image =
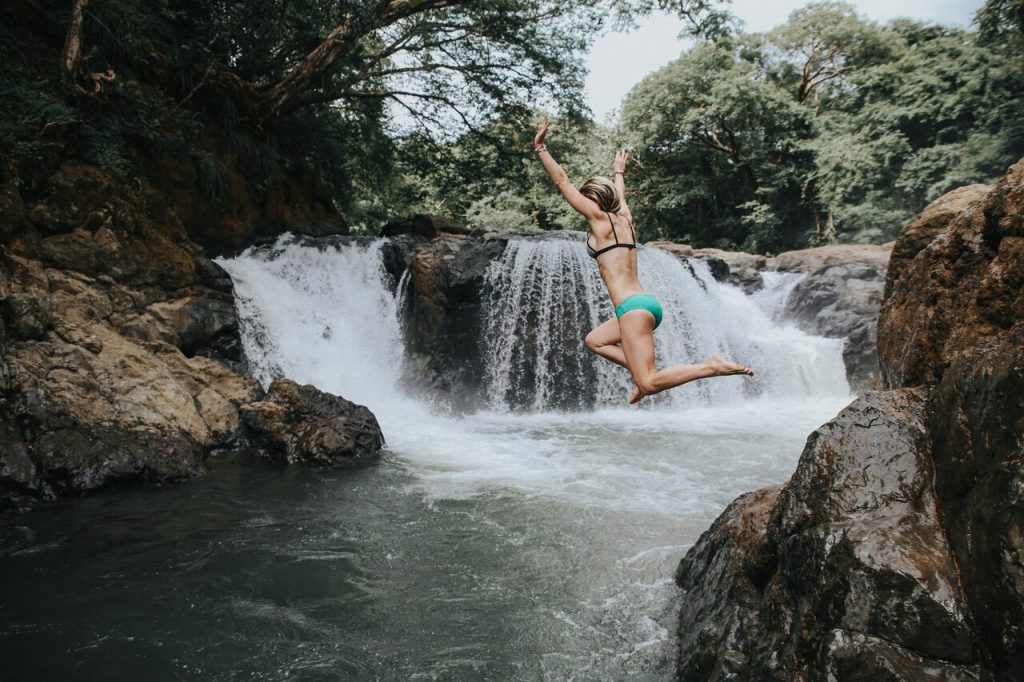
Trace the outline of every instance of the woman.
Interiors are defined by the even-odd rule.
[[[568,203],[588,220],[587,250],[596,261],[615,308],[615,316],[592,330],[585,339],[587,349],[626,368],[631,372],[635,386],[627,402],[634,405],[644,397],[701,378],[734,375],[754,375],[750,368],[727,361],[717,353],[698,364],[656,368],[653,332],[662,320],[662,308],[656,297],[644,290],[637,276],[636,236],[625,200],[624,176],[628,155],[623,151],[618,152],[613,165],[615,182],[600,176],[591,177],[577,190],[547,150],[545,140],[549,124],[546,117],[537,129],[534,147],[546,171]]]

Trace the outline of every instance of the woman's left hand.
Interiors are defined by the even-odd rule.
[[[544,144],[549,125],[548,117],[546,115],[542,122],[538,125],[534,143],[536,145]]]

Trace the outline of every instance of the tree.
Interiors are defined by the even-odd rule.
[[[555,101],[569,112],[582,110],[579,55],[610,18],[625,23],[656,7],[675,10],[697,21],[693,30],[717,30],[722,15],[711,8],[712,0],[431,0],[366,0],[327,7],[316,1],[263,0],[260,4],[275,21],[269,41],[259,29],[248,35],[238,27],[251,21],[252,3],[235,0],[218,0],[216,13],[218,29],[205,44],[214,44],[215,80],[238,93],[248,111],[261,117],[285,116],[312,104],[362,98],[385,98],[411,117],[436,129],[446,129],[452,120],[467,129],[508,107],[522,108],[537,101]],[[301,47],[316,41],[311,50]]]
[[[987,0],[977,13],[974,20],[979,30],[980,41],[989,46],[1006,48],[1019,55],[1024,55],[1024,0]]]
[[[803,102],[812,96],[816,101],[822,88],[830,84],[837,87],[837,80],[857,69],[881,62],[888,58],[889,52],[884,34],[874,22],[867,21],[848,4],[840,2],[817,2],[792,12],[787,22],[772,32],[767,39],[781,54],[781,63],[792,67],[792,72],[776,74],[783,82],[795,81],[795,96],[798,102]]]
[[[640,151],[639,222],[656,226],[663,235],[733,248],[770,249],[780,245],[801,207],[785,198],[799,193],[799,169],[808,159],[800,144],[811,134],[810,114],[763,70],[763,47],[758,40],[724,38],[699,45],[637,86],[623,105],[622,124],[627,135],[633,136]]]
[[[768,251],[830,241],[886,241],[930,201],[959,185],[992,180],[1024,152],[1024,61],[1006,47],[1016,28],[1005,12],[988,16],[1002,47],[993,50],[991,39],[966,31],[899,19],[884,27],[859,17],[848,4],[816,3],[793,13],[786,24],[767,34],[727,37],[700,44],[635,88],[623,106],[623,125],[636,137],[642,177],[636,211],[641,223],[657,225],[662,234],[696,243]]]

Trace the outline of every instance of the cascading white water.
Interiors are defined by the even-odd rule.
[[[271,247],[252,248],[237,258],[220,261],[235,281],[244,350],[255,374],[266,386],[274,376],[286,376],[353,399],[385,412],[406,400],[399,388],[403,355],[398,302],[381,263],[381,241],[313,245],[285,235]],[[485,285],[484,353],[487,378],[486,406],[496,411],[520,410],[583,409],[621,405],[632,386],[627,371],[586,351],[581,340],[588,331],[614,314],[596,267],[579,239],[511,239],[502,257],[489,267]],[[655,335],[658,365],[695,363],[716,352],[755,368],[755,378],[703,381],[647,399],[647,404],[681,408],[726,404],[753,397],[803,398],[842,395],[848,392],[841,355],[842,341],[811,336],[771,320],[800,277],[767,273],[765,290],[752,297],[715,281],[702,260],[686,262],[655,248],[641,248],[638,253],[642,283],[661,300],[666,314]]]
[[[236,303],[242,324],[242,344],[254,375],[266,386],[279,375],[367,404],[383,405],[397,399],[403,352],[396,297],[388,288],[380,254],[381,241],[368,244],[352,243],[313,246],[285,234],[271,247],[250,248],[237,258],[217,261],[230,273],[236,289]]]
[[[679,432],[682,414],[689,439],[711,437],[716,422],[730,433],[765,430],[774,420],[785,419],[797,430],[844,402],[849,392],[841,357],[842,342],[808,336],[793,327],[774,323],[756,302],[735,287],[718,284],[701,261],[685,263],[655,248],[640,249],[642,282],[662,300],[666,315],[656,334],[659,363],[697,361],[716,351],[756,368],[755,378],[730,377],[696,382],[643,401],[658,409],[627,408],[624,403],[630,386],[626,370],[587,353],[581,342],[588,330],[613,313],[594,264],[578,241],[556,237],[543,239],[513,239],[487,274],[484,337],[488,391],[481,399],[491,411],[463,420],[440,417],[401,389],[402,337],[398,316],[407,272],[393,292],[382,264],[382,241],[319,242],[283,236],[274,245],[250,249],[236,258],[219,260],[234,280],[245,352],[255,374],[266,386],[274,376],[286,376],[366,405],[377,415],[390,447],[421,469],[421,480],[431,480],[441,496],[459,496],[498,486],[560,494],[569,489],[586,500],[605,505],[624,480],[632,480],[644,494],[625,503],[645,507],[690,507],[675,494],[693,472],[688,463],[675,482],[658,466],[650,470],[618,458],[619,436],[644,424],[671,441]],[[558,433],[563,428],[604,434],[610,466],[595,478],[592,447],[577,454]],[[537,425],[528,437],[508,437],[528,422]],[[587,487],[574,486],[582,474],[592,480]],[[523,410],[534,414],[525,422]]]
[[[501,260],[495,261],[488,272],[485,323],[490,407],[501,410],[526,408],[532,411],[622,404],[632,385],[627,372],[584,351],[582,340],[588,330],[612,316],[612,307],[592,259],[588,257],[580,240],[555,239],[533,240],[511,240]],[[697,260],[686,263],[658,249],[641,248],[638,255],[642,284],[660,298],[666,314],[655,335],[658,366],[695,363],[716,352],[756,369],[754,379],[698,382],[684,389],[659,395],[647,403],[686,406],[725,403],[756,396],[803,397],[840,394],[847,392],[841,355],[842,341],[809,336],[791,327],[776,324],[764,307],[735,288],[724,286],[714,280],[704,262]],[[783,284],[790,289],[796,284],[786,280]]]
[[[806,279],[806,275],[802,273],[770,271],[760,273],[762,288],[752,294],[751,298],[771,320],[778,322],[782,320],[790,296],[795,288]]]

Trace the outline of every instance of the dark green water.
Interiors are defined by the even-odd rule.
[[[653,656],[630,650],[636,624],[592,617],[600,605],[587,604],[592,580],[615,579],[617,552],[607,552],[607,541],[592,536],[607,521],[498,493],[470,499],[430,501],[410,488],[411,479],[400,463],[387,459],[378,466],[355,472],[302,470],[219,462],[206,480],[180,487],[108,495],[75,501],[4,522],[0,560],[3,678],[12,680],[103,679],[198,679],[253,680],[572,679],[575,674],[620,662],[622,675],[650,672],[652,679],[664,678],[667,662],[661,649]],[[636,591],[673,592],[663,571]],[[630,543],[645,546],[642,526],[629,529]],[[575,633],[587,629],[584,643]],[[580,574],[593,574],[581,585]]]

